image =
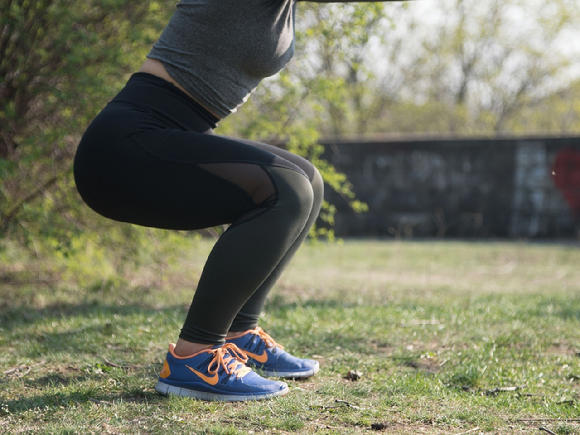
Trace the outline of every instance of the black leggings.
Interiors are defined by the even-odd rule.
[[[285,266],[306,236],[319,212],[323,195],[323,181],[315,167],[303,158],[273,146],[250,141],[229,138],[212,134],[218,120],[169,82],[147,73],[135,73],[122,90],[93,121],[83,136],[74,161],[74,175],[78,190],[85,202],[98,213],[111,219],[152,227],[180,230],[191,230],[224,224],[231,224],[216,243],[206,262],[180,337],[189,341],[213,344],[223,343],[227,331],[241,331],[255,327],[267,295]]]

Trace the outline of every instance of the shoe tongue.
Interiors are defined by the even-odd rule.
[[[234,358],[230,358],[232,359],[228,359],[225,363],[230,369],[236,369],[240,363],[241,362]]]

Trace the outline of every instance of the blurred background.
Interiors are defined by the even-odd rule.
[[[310,158],[321,169],[328,187],[324,209],[312,236],[324,239],[353,236],[398,238],[429,237],[559,239],[573,241],[580,237],[580,14],[576,0],[488,0],[428,0],[405,3],[298,4],[296,57],[282,73],[264,81],[247,104],[219,125],[217,133],[256,139],[282,146]],[[86,0],[0,0],[0,271],[5,280],[25,271],[46,279],[63,273],[59,267],[66,263],[69,274],[117,276],[137,261],[165,263],[180,241],[200,235],[160,231],[111,222],[93,213],[83,204],[74,187],[71,167],[76,145],[89,122],[139,66],[171,15],[176,1]],[[223,229],[217,228],[202,232],[213,236]]]

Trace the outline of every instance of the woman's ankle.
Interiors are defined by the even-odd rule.
[[[175,354],[182,357],[191,355],[200,352],[200,351],[212,348],[215,345],[203,343],[196,343],[187,341],[181,338],[179,338],[175,346],[174,351]]]
[[[239,336],[251,330],[255,330],[257,327],[257,325],[256,325],[252,327],[246,327],[243,329],[236,330],[232,330],[228,331],[227,336],[226,334],[226,339],[233,337]]]

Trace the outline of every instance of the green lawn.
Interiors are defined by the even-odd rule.
[[[127,271],[126,280],[102,279],[81,286],[70,276],[37,272],[7,250],[0,257],[0,432],[101,433],[284,433],[288,432],[353,433],[383,431],[387,433],[531,433],[543,428],[558,434],[580,433],[580,246],[574,245],[512,243],[347,241],[331,245],[320,243],[303,246],[271,297],[261,325],[279,342],[296,355],[317,357],[321,364],[321,373],[306,381],[289,381],[291,392],[285,397],[263,402],[228,404],[160,397],[152,390],[169,341],[175,340],[210,245],[209,241],[182,242],[170,263]],[[358,381],[344,378],[349,369],[363,372]]]

